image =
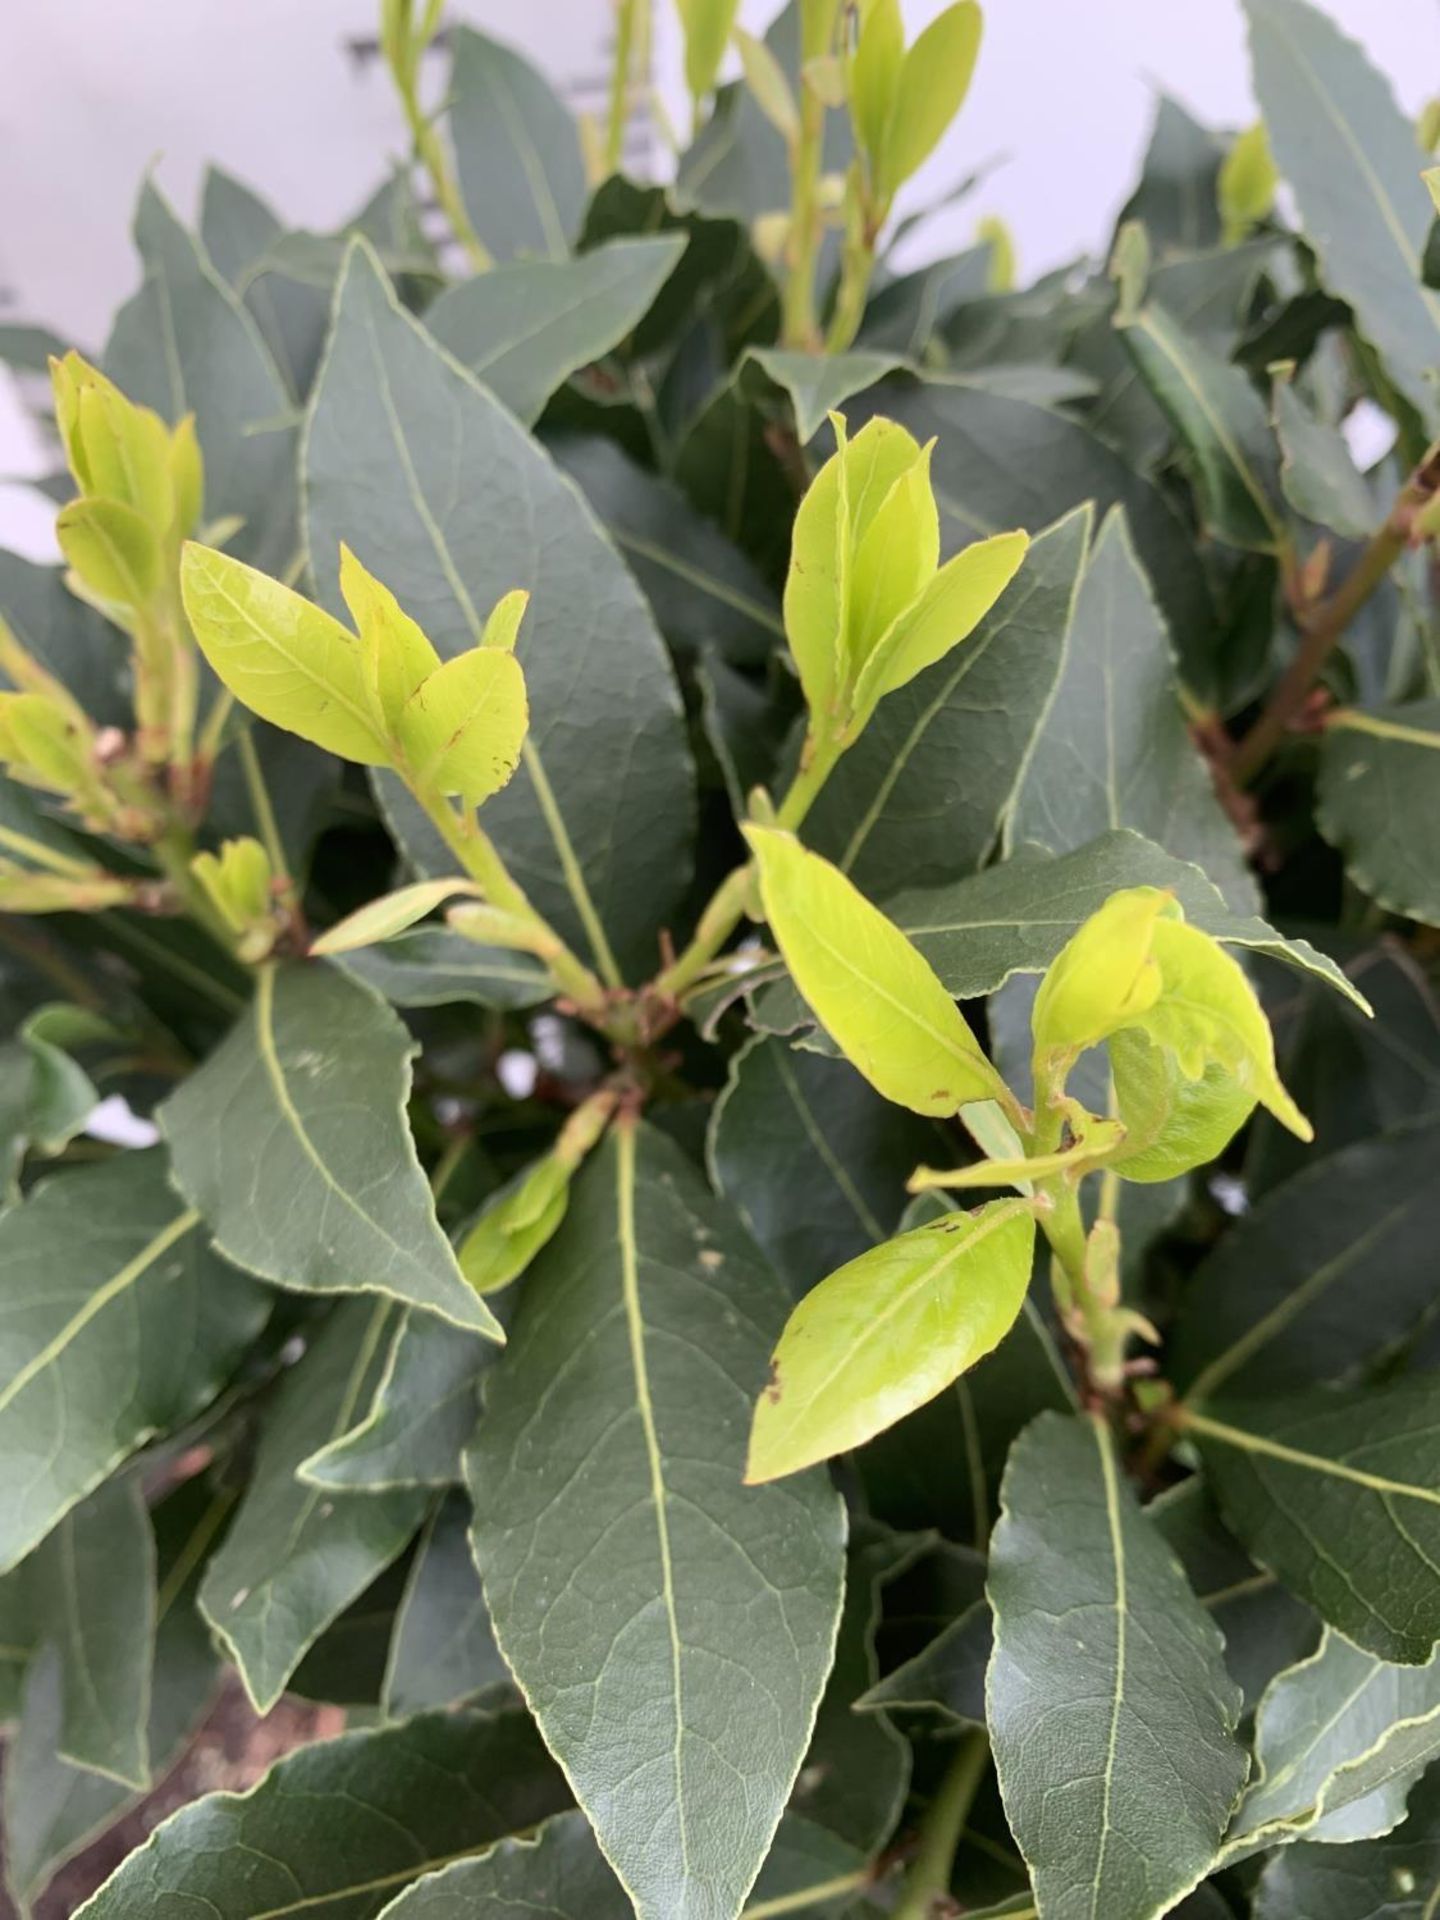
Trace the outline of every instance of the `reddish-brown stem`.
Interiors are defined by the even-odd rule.
[[[1254,779],[1301,712],[1323,667],[1357,613],[1388,574],[1408,543],[1416,513],[1440,490],[1440,447],[1440,443],[1430,450],[1402,488],[1383,524],[1373,533],[1352,570],[1331,595],[1296,613],[1301,635],[1298,649],[1272,692],[1257,722],[1238,744],[1229,766],[1230,777],[1241,787]]]

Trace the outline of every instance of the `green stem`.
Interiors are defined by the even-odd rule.
[[[678,997],[688,990],[719,953],[742,919],[750,890],[754,865],[747,863],[733,870],[711,898],[686,949],[654,982],[655,991],[662,997]],[[818,742],[807,737],[799,769],[777,813],[776,824],[787,831],[797,831],[844,750],[827,740]]]
[[[610,86],[606,139],[604,152],[607,172],[612,174],[618,171],[623,151],[625,129],[628,119],[630,88],[642,23],[641,16],[649,0],[618,0],[616,39]]]
[[[438,202],[451,229],[476,271],[484,271],[494,263],[490,254],[473,227],[448,156],[437,129],[425,113],[419,97],[419,68],[421,59],[439,24],[439,5],[428,7],[418,28],[413,21],[408,0],[392,16],[389,8],[384,9],[389,25],[382,30],[382,42],[417,157],[428,173]]]
[[[472,815],[463,818],[443,799],[427,800],[417,793],[415,797],[469,876],[479,884],[487,901],[528,924],[537,936],[532,950],[544,962],[558,990],[573,1002],[578,1012],[604,1026],[610,1011],[605,988],[536,909],[508,871],[497,850]]]
[[[655,991],[661,998],[677,998],[687,991],[716,957],[743,917],[754,865],[747,863],[734,869],[721,884],[702,913],[694,935],[682,954],[655,979]]]
[[[1372,535],[1353,568],[1333,594],[1302,616],[1299,646],[1258,719],[1239,744],[1227,769],[1234,781],[1243,787],[1256,777],[1299,714],[1324,665],[1352,621],[1407,548],[1415,516],[1434,496],[1440,486],[1440,447],[1432,447],[1401,490],[1384,522]]]
[[[777,812],[777,826],[791,832],[798,831],[845,749],[829,739],[810,736],[806,740],[796,774]]]
[[[261,842],[265,849],[274,875],[289,880],[288,863],[272,802],[254,741],[252,728],[246,727],[239,736],[238,750],[252,813]]]
[[[846,239],[842,258],[840,284],[826,342],[827,353],[843,353],[853,342],[859,330],[876,261],[876,243],[889,207],[875,208],[858,159],[850,168],[846,186]]]
[[[872,1883],[872,1871],[867,1868],[803,1888],[791,1894],[778,1896],[746,1907],[740,1920],[778,1920],[783,1916],[803,1912],[848,1893],[858,1892]]]
[[[964,1739],[926,1815],[922,1829],[919,1848],[911,1866],[894,1920],[937,1920],[949,1895],[955,1857],[970,1808],[989,1761],[989,1744],[984,1730],[976,1730]]]
[[[815,288],[821,232],[819,186],[822,161],[825,103],[801,77],[800,130],[792,149],[792,183],[790,227],[787,245],[788,272],[783,295],[782,345],[815,352],[820,346],[815,317]]]

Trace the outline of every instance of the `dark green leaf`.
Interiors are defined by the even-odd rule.
[[[1241,317],[1274,252],[1274,243],[1264,241],[1169,259],[1154,269],[1147,287],[1147,300],[1170,315],[1186,332],[1214,353],[1229,357],[1233,349]],[[1067,361],[1089,373],[1099,384],[1099,395],[1085,413],[1087,424],[1145,471],[1152,471],[1169,455],[1173,442],[1172,428],[1139,374],[1113,323],[1113,310],[1109,306],[1081,329],[1067,349]]]
[[[509,1672],[496,1646],[470,1544],[470,1502],[454,1492],[446,1497],[422,1537],[396,1620],[384,1684],[383,1703],[388,1714],[400,1717],[433,1707],[446,1706],[510,1683]]]
[[[687,426],[676,447],[672,472],[694,508],[714,522],[729,541],[740,547],[767,577],[781,578],[788,560],[795,493],[775,454],[766,415],[749,399],[738,380],[719,386]]]
[[[695,670],[701,703],[701,722],[705,737],[718,762],[733,815],[740,820],[746,816],[749,796],[757,785],[773,792],[778,782],[788,739],[792,731],[799,695],[795,680],[775,656],[763,680],[743,673],[713,653]]]
[[[22,373],[46,374],[51,357],[63,357],[71,344],[48,328],[23,322],[0,325],[0,362]]]
[[[1426,1663],[1440,1635],[1440,1587],[1432,1565],[1440,1549],[1440,1444],[1437,1439],[1435,1375],[1423,1375],[1379,1389],[1297,1395],[1256,1404],[1216,1405],[1208,1414],[1187,1413],[1227,1522],[1254,1557],[1356,1644],[1386,1661]]]
[[[500,262],[527,255],[563,260],[579,224],[585,197],[585,176],[575,121],[538,69],[506,45],[464,26],[455,27],[450,120],[460,187],[474,229],[491,254]]]
[[[1348,871],[1362,889],[1391,911],[1440,926],[1440,700],[1428,699],[1368,712],[1348,709],[1333,716],[1324,736],[1316,816],[1322,834],[1344,854]],[[1405,823],[1404,832],[1395,831],[1398,820]]]
[[[693,659],[713,647],[725,661],[737,666],[761,665],[784,634],[776,595],[743,553],[694,510],[675,487],[638,467],[607,439],[564,436],[553,448],[555,459],[578,484],[638,579],[660,628],[678,659]]]
[[[673,192],[659,185],[645,186],[616,173],[598,187],[587,210],[581,241],[582,251],[616,238],[665,233],[683,235],[687,243],[680,262],[637,327],[630,347],[635,354],[648,355],[676,348],[678,338],[688,334],[700,323],[719,328],[727,366],[751,340],[773,338],[778,322],[778,293],[769,273],[756,256],[747,221],[724,217],[710,217],[678,203]]]
[[[1120,222],[1140,221],[1156,248],[1192,252],[1215,246],[1221,237],[1217,192],[1223,150],[1213,131],[1199,124],[1176,99],[1162,92],[1156,102],[1155,119],[1138,186],[1119,216]]]
[[[880,284],[868,301],[859,337],[861,347],[878,352],[889,351],[910,361],[919,361],[936,332],[957,308],[986,292],[991,248],[985,243]]]
[[[37,1623],[59,1660],[61,1709],[55,1750],[62,1761],[139,1789],[150,1783],[150,1758],[147,1733],[156,1604],[155,1546],[140,1480],[133,1475],[111,1481],[70,1511],[41,1546],[29,1568]]]
[[[1329,1153],[1440,1109],[1440,1014],[1423,974],[1400,946],[1387,942],[1351,955],[1339,947],[1347,975],[1375,1008],[1372,1018],[1316,980],[1306,983],[1299,994],[1288,993],[1270,1007],[1282,1080],[1315,1128],[1315,1143],[1307,1148],[1266,1117],[1254,1126],[1245,1168],[1246,1185],[1253,1201]]]
[[[877,1857],[899,1818],[911,1769],[907,1744],[886,1721],[855,1712],[856,1701],[873,1685],[877,1670],[874,1642],[884,1582],[913,1557],[913,1546],[906,1538],[861,1523],[848,1555],[845,1598],[832,1669],[801,1771],[749,1905],[795,1897],[804,1888],[823,1885],[860,1870]]]
[[[461,1479],[461,1453],[475,1425],[479,1376],[496,1350],[493,1342],[460,1332],[442,1319],[412,1309],[403,1311],[389,1338],[387,1356],[371,1402],[359,1422],[302,1463],[300,1476],[314,1486],[379,1491],[398,1486],[447,1487]]]
[[[995,1617],[995,1650],[987,1683],[991,1738],[1008,1817],[1031,1872],[1039,1907],[1050,1914],[1091,1912],[1108,1920],[1155,1920],[1208,1872],[1246,1775],[1246,1757],[1233,1737],[1241,1697],[1224,1670],[1221,1636],[1194,1597],[1166,1546],[1148,1525],[1123,1478],[1110,1435],[1101,1423],[1046,1414],[1033,1424],[1013,1449],[1002,1489],[1003,1512],[993,1540],[988,1590]],[[1184,1728],[1184,1763],[1165,1766],[1165,1791],[1156,1792],[1157,1742],[1175,1739]]]
[[[56,1870],[117,1818],[139,1796],[115,1780],[73,1768],[59,1757],[63,1690],[60,1662],[53,1652],[45,1652],[30,1670],[22,1720],[7,1750],[4,1789],[4,1828],[7,1886],[21,1902],[33,1899]],[[195,1588],[207,1553],[230,1505],[229,1495],[216,1495],[200,1476],[168,1495],[154,1513],[159,1582],[152,1680],[148,1705],[148,1750],[157,1776],[171,1766],[221,1682],[221,1668],[195,1604]]]
[[[7,1203],[20,1199],[19,1176],[27,1149],[52,1157],[60,1153],[83,1127],[100,1098],[86,1073],[62,1048],[49,1040],[36,1028],[44,1009],[23,1022],[14,1039],[0,1042],[0,1200]]]
[[[198,1909],[217,1920],[369,1920],[412,1880],[454,1858],[537,1823],[566,1804],[564,1785],[524,1713],[471,1713],[426,1715],[396,1728],[359,1732],[301,1749],[278,1762],[249,1794],[215,1793],[183,1807],[128,1859],[84,1909],[85,1920],[176,1920]]]
[[[825,355],[776,349],[752,349],[749,359],[769,381],[788,395],[794,411],[797,435],[802,445],[809,443],[832,411],[844,411],[847,402],[905,364],[902,360],[889,353],[861,350]]]
[[[498,1641],[644,1920],[679,1920],[737,1910],[764,1857],[795,1774],[828,1667],[840,1599],[842,1516],[822,1473],[755,1490],[740,1485],[749,1420],[784,1309],[784,1292],[678,1150],[656,1133],[620,1126],[589,1160],[575,1183],[566,1222],[526,1277],[504,1362],[492,1370],[468,1470],[476,1509],[476,1548]],[[564,1379],[565,1419],[536,1425],[536,1407]],[[612,1765],[618,1741],[627,1755],[623,1771]]]
[[[581,1920],[627,1920],[633,1909],[605,1860],[583,1815],[572,1811],[546,1822],[531,1840],[504,1841],[481,1859],[458,1862],[422,1879],[384,1909],[384,1920],[473,1920],[482,1914],[486,1920]]]
[[[164,1153],[152,1150],[46,1180],[23,1204],[0,1215],[0,1292],[5,1304],[0,1369],[0,1449],[15,1469],[0,1484],[0,1569],[12,1567],[139,1445],[204,1408],[263,1325],[272,1304],[269,1292],[213,1255],[197,1215],[185,1209],[169,1184]]]
[[[1107,516],[1086,565],[1067,637],[1059,682],[1032,750],[1006,831],[1009,846],[1034,842],[1056,853],[1071,852],[1105,831],[1127,826],[1203,870],[1216,888],[1240,910],[1253,909],[1259,899],[1238,840],[1216,797],[1208,770],[1190,740],[1181,708],[1168,636],[1132,544],[1122,509]]]
[[[732,1060],[730,1079],[712,1117],[708,1152],[716,1186],[737,1209],[753,1235],[798,1297],[827,1274],[894,1232],[905,1204],[904,1182],[922,1158],[935,1153],[943,1137],[934,1126],[900,1111],[876,1094],[846,1062],[791,1050],[779,1040],[756,1040]]]
[[[1254,1395],[1355,1378],[1370,1360],[1399,1344],[1434,1302],[1434,1251],[1440,1236],[1440,1195],[1432,1175],[1440,1159],[1440,1120],[1432,1119],[1350,1146],[1302,1171],[1237,1223],[1192,1278],[1167,1374],[1195,1400],[1221,1392]]]
[[[601,358],[629,335],[650,308],[661,286],[674,270],[686,243],[682,236],[666,235],[655,238],[617,241],[576,258],[502,265],[448,290],[426,312],[426,324],[436,339],[485,384],[525,425],[533,424],[551,395],[572,372]]]
[[[930,1714],[948,1727],[985,1726],[985,1678],[993,1647],[992,1621],[988,1604],[980,1600],[947,1625],[925,1648],[887,1675],[857,1703],[865,1712]]]
[[[307,394],[317,368],[329,320],[329,281],[317,285],[272,269],[269,257],[286,236],[278,217],[248,186],[213,165],[206,172],[202,190],[200,237],[218,274],[241,296],[257,324],[292,394],[299,400]]]
[[[1339,429],[1314,415],[1289,380],[1279,380],[1274,389],[1275,425],[1283,455],[1281,482],[1287,498],[1298,513],[1344,537],[1364,539],[1377,524],[1378,509]]]
[[[1121,336],[1149,390],[1169,420],[1192,467],[1204,526],[1214,537],[1239,548],[1274,553],[1285,543],[1285,530],[1278,506],[1279,470],[1275,442],[1264,404],[1244,372],[1185,332],[1161,305],[1148,305],[1120,326]]]
[[[653,967],[655,930],[684,889],[691,824],[690,770],[678,699],[658,636],[631,578],[576,493],[493,397],[438,350],[397,304],[371,254],[351,255],[338,293],[336,326],[313,398],[304,454],[308,542],[322,599],[338,613],[338,552],[343,539],[394,592],[445,657],[476,645],[493,602],[517,586],[534,594],[517,650],[526,675],[532,721],[522,771],[486,808],[486,827],[538,908],[605,966],[613,950],[620,963]],[[649,823],[641,835],[621,824],[641,818]]]
[[[336,1492],[300,1481],[298,1471],[318,1449],[348,1431],[378,1384],[387,1356],[386,1332],[394,1325],[397,1310],[386,1301],[355,1300],[340,1305],[278,1388],[261,1433],[254,1472],[224,1543],[209,1561],[199,1596],[202,1611],[237,1666],[259,1713],[272,1707],[309,1646],[399,1553],[415,1532],[429,1503],[423,1487]]]
[[[524,1009],[550,998],[554,990],[541,964],[523,953],[481,946],[444,926],[429,925],[412,929],[380,945],[360,949],[342,956],[340,964],[397,1007],[408,1008],[464,1003],[506,1010]]]
[[[1034,540],[1015,579],[973,633],[952,654],[882,701],[858,742],[841,760],[807,819],[806,841],[828,856],[868,894],[892,894],[901,887],[936,883],[974,872],[995,844],[1021,778],[1060,668],[1090,525],[1089,512],[1080,509]]]
[[[1327,1632],[1315,1654],[1278,1677],[1266,1693],[1257,1715],[1255,1778],[1239,1808],[1227,1841],[1235,1854],[1304,1835],[1333,1842],[1369,1838],[1388,1832],[1403,1819],[1407,1794],[1423,1768],[1440,1752],[1440,1658],[1422,1667],[1388,1665]]]
[[[1277,1673],[1313,1652],[1322,1628],[1311,1610],[1287,1591],[1272,1574],[1255,1566],[1225,1527],[1199,1475],[1162,1494],[1147,1507],[1146,1515],[1177,1555],[1193,1589],[1223,1634],[1227,1667],[1242,1691],[1247,1711],[1252,1709]]]
[[[128,397],[155,409],[172,425],[193,411],[205,465],[204,509],[207,520],[235,514],[244,522],[229,549],[255,566],[279,574],[293,563],[298,542],[295,520],[295,428],[293,402],[253,320],[154,187],[147,182],[136,211],[135,234],[146,272],[143,287],[118,314],[105,355],[105,370]]]
[[[1252,1910],[1255,1920],[1428,1920],[1433,1920],[1440,1894],[1440,1771],[1435,1771],[1411,1795],[1408,1818],[1393,1834],[1365,1843],[1340,1847],[1304,1843],[1274,1853],[1259,1881]]]
[[[405,1117],[414,1044],[404,1026],[372,991],[335,967],[314,963],[262,969],[251,1006],[218,1050],[159,1109],[158,1118],[171,1144],[175,1180],[200,1211],[226,1256],[285,1287],[318,1292],[372,1291],[427,1308],[454,1324],[497,1337],[498,1324],[464,1280],[440,1227]]]
[[[1423,184],[1413,126],[1398,108],[1387,82],[1356,45],[1307,0],[1245,0],[1256,89],[1278,168],[1294,190],[1307,237],[1317,250],[1326,286],[1353,306],[1360,330],[1381,355],[1392,378],[1416,408],[1433,423],[1438,413],[1432,376],[1440,353],[1440,296],[1422,286],[1422,257],[1433,211]]]
[[[288,1694],[319,1703],[374,1710],[379,1709],[392,1639],[413,1556],[403,1555],[380,1573],[318,1637],[305,1654],[286,1685]]]

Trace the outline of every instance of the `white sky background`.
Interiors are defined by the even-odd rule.
[[[376,0],[11,0],[6,11],[0,101],[0,316],[42,321],[86,348],[101,345],[110,314],[138,280],[127,231],[135,193],[147,165],[187,218],[193,216],[203,164],[212,159],[251,183],[291,225],[330,228],[354,209],[404,143],[399,116],[378,63],[356,64],[344,46],[375,31]],[[923,201],[986,158],[1009,156],[975,195],[925,230],[925,251],[950,251],[968,243],[980,213],[1000,213],[1015,231],[1022,279],[1102,245],[1145,147],[1156,87],[1175,93],[1202,121],[1240,127],[1255,117],[1239,0],[985,0],[986,30],[976,81],[961,118],[909,191]],[[450,13],[523,45],[560,81],[592,94],[605,75],[611,0],[451,0]],[[1365,45],[1412,115],[1440,85],[1440,0],[1322,0],[1330,14]],[[42,471],[46,457],[0,372],[0,476]],[[52,509],[21,489],[0,487],[0,542],[44,554]],[[656,0],[658,78],[678,123],[687,122],[671,0]],[[742,0],[741,19],[759,31],[778,9],[778,0]],[[913,33],[940,8],[941,0],[903,0]]]

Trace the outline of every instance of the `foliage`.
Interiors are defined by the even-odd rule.
[[[212,174],[196,234],[147,185],[135,223],[144,276],[97,364],[24,328],[0,340],[22,366],[54,343],[49,405],[67,470],[53,571],[0,554],[0,1172],[0,1639],[6,1872],[21,1906],[173,1762],[230,1665],[261,1712],[290,1690],[349,1710],[351,1731],[281,1758],[254,1791],[182,1806],[84,1907],[89,1917],[548,1913],[695,1920],[798,1913],[1294,1920],[1435,1911],[1440,1839],[1440,1466],[1434,1284],[1440,1126],[1440,661],[1437,245],[1421,146],[1363,54],[1304,0],[1246,0],[1263,125],[1217,135],[1167,100],[1108,260],[1017,287],[1012,241],[992,214],[967,252],[902,272],[891,249],[929,215],[915,185],[983,61],[980,7],[958,0],[907,47],[898,0],[795,0],[762,41],[736,28],[733,0],[679,6],[697,130],[665,188],[618,171],[649,9],[622,0],[606,124],[576,127],[539,72],[427,1],[384,0],[380,36],[415,151],[340,234],[293,233],[240,183]],[[84,1130],[98,1097],[121,1095],[154,1144],[109,1148]],[[1394,449],[1361,473],[1342,429],[1361,405],[1392,421]]]

